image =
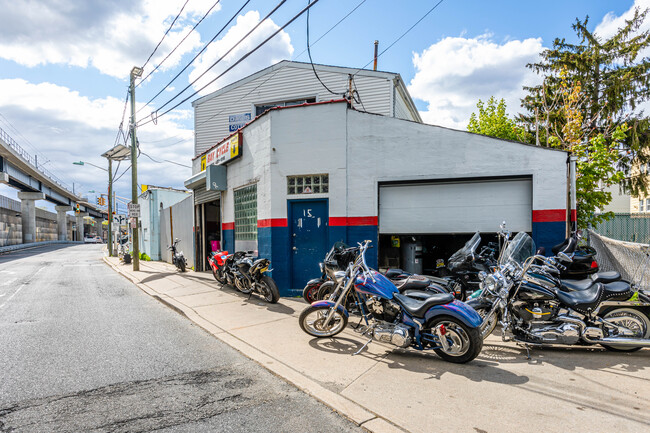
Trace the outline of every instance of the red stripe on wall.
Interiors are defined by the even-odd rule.
[[[257,220],[257,227],[259,228],[276,227],[287,227],[288,225],[288,220],[285,218],[273,218],[269,219]]]
[[[577,221],[577,211],[576,209],[572,209],[571,212],[571,221],[573,222]]]
[[[532,218],[533,222],[562,222],[566,220],[566,209],[550,209],[548,210],[533,210]]]
[[[367,216],[365,217],[329,217],[329,226],[374,226],[378,225],[378,216]]]
[[[234,226],[235,223],[234,222],[224,223],[226,222],[222,223],[222,229],[225,230],[234,230],[235,227]]]

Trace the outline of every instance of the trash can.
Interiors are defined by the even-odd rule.
[[[125,265],[126,264],[130,264],[131,262],[131,255],[129,253],[125,253],[123,257]]]

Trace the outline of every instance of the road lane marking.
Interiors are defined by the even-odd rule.
[[[10,296],[6,299],[4,303],[0,304],[0,309],[2,309],[16,294],[22,290],[22,288],[29,284],[34,278],[43,268],[40,268],[30,276],[29,280],[25,282]]]

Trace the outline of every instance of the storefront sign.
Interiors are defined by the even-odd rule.
[[[246,125],[246,123],[250,122],[251,118],[251,113],[243,113],[241,114],[229,115],[229,132],[234,132]]]
[[[205,155],[205,163],[206,167],[213,164],[216,165],[220,165],[230,161],[240,156],[241,156],[242,137],[242,133],[238,132],[227,140]]]

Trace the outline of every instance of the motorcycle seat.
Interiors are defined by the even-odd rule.
[[[419,290],[424,289],[429,286],[430,282],[428,279],[420,278],[416,278],[410,277],[403,280],[394,280],[392,281],[401,293],[407,290]]]
[[[595,282],[605,283],[609,283],[621,280],[621,274],[616,271],[602,271],[604,272],[599,272],[592,274],[591,279]]]
[[[559,300],[567,306],[581,313],[585,314],[590,310],[594,310],[596,307],[602,300],[605,289],[603,284],[598,283],[587,289],[568,292],[557,290],[556,294]]]
[[[399,269],[388,269],[385,273],[385,275],[387,278],[392,279],[396,278],[405,273],[403,270]]]
[[[454,296],[451,294],[431,294],[428,298],[421,300],[417,300],[402,294],[396,293],[395,292],[394,297],[406,311],[414,317],[419,318],[424,318],[425,313],[432,307],[438,305],[448,304],[454,300]]]
[[[592,280],[588,278],[581,280],[562,280],[562,288],[568,291],[582,291],[590,288],[597,283]]]
[[[622,280],[602,285],[605,287],[604,288],[603,300],[611,300],[620,301],[629,299],[633,294],[629,282]]]

